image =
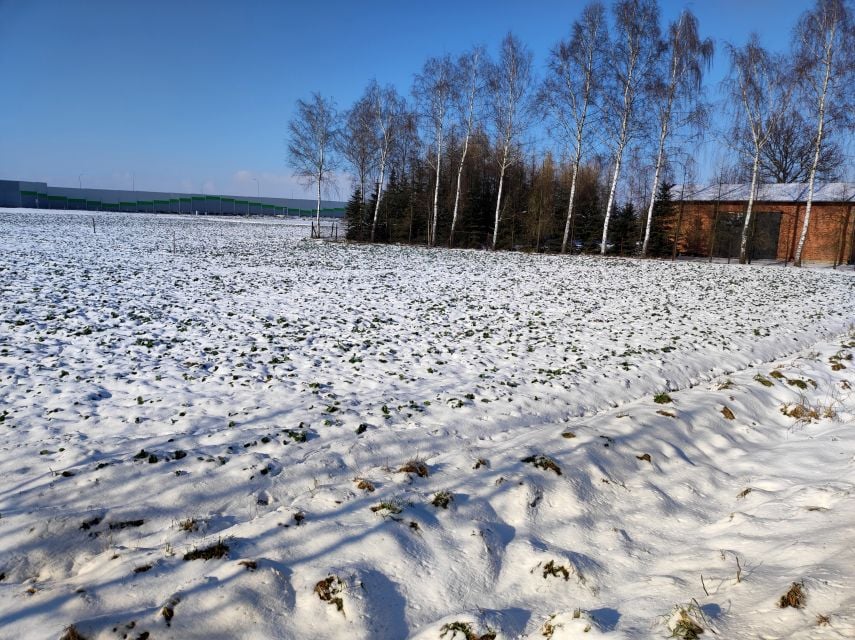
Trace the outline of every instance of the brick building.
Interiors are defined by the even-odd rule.
[[[673,187],[672,194],[675,204],[679,251],[684,255],[738,258],[743,223],[750,186],[742,184],[722,184],[702,187],[691,185]],[[750,260],[792,260],[803,227],[807,190],[807,184],[768,184],[759,186],[753,207],[749,253]],[[855,264],[855,183],[828,183],[815,185],[809,229],[802,257],[804,264]]]

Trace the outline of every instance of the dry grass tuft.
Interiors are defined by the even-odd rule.
[[[754,380],[758,382],[762,385],[766,387],[771,387],[775,384],[764,376],[760,374],[754,375]]]
[[[317,594],[320,600],[329,604],[335,605],[337,610],[343,613],[343,600],[340,595],[344,590],[344,584],[341,579],[334,575],[330,575],[316,584],[313,591]]]
[[[721,408],[721,413],[726,419],[731,420],[735,420],[735,416],[733,412],[729,407],[725,406],[723,406],[722,410]]]
[[[666,404],[674,402],[669,394],[663,392],[655,395],[653,399],[655,403],[660,404]]]
[[[370,507],[370,510],[375,513],[379,513],[383,516],[392,516],[400,514],[402,511],[402,507],[398,504],[391,501],[385,501]]]
[[[793,378],[795,379],[787,379],[786,382],[791,386],[804,390],[806,390],[808,385],[804,380]]]
[[[570,571],[564,565],[556,565],[554,560],[551,560],[543,566],[543,578],[545,579],[550,576],[555,577],[563,577],[565,581],[568,581],[570,577]]]
[[[60,638],[60,640],[87,640],[85,636],[84,636],[76,629],[74,625],[70,625],[64,629],[63,635]]]
[[[781,408],[781,412],[786,416],[793,418],[799,421],[809,422],[812,420],[820,420],[820,414],[818,410],[809,406],[803,402],[792,405],[785,405]]]
[[[175,613],[174,607],[177,606],[180,601],[180,598],[176,597],[170,600],[167,604],[163,606],[161,610],[161,614],[164,619],[168,628],[171,626],[171,622],[174,617]]]
[[[672,631],[672,637],[679,638],[683,640],[696,640],[704,631],[702,627],[694,620],[690,616],[686,610],[682,609]]]
[[[433,498],[431,502],[432,505],[438,508],[447,509],[449,505],[453,500],[453,494],[447,490],[443,490],[436,493]]]
[[[806,600],[806,595],[803,583],[799,582],[793,582],[789,590],[780,598],[778,606],[781,608],[793,607],[794,608],[803,608]]]
[[[193,532],[197,531],[199,527],[199,523],[194,519],[192,518],[188,518],[179,522],[178,526],[181,531],[188,532]]]
[[[448,640],[456,640],[458,632],[464,640],[495,640],[497,634],[489,629],[486,633],[480,635],[472,630],[471,625],[465,622],[455,621],[456,622],[447,623],[442,626],[440,630],[440,638],[444,639],[448,633],[452,633]]]
[[[426,464],[422,460],[414,459],[407,462],[401,467],[398,470],[399,473],[413,473],[420,477],[429,477],[429,470]]]
[[[375,491],[375,485],[367,479],[361,478],[356,478],[355,480],[358,489],[368,492],[372,492]]]

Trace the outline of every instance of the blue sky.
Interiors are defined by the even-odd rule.
[[[262,196],[298,196],[303,193],[286,164],[285,131],[295,100],[316,90],[333,97],[343,109],[360,94],[371,76],[408,94],[412,77],[429,55],[459,52],[478,42],[494,51],[505,32],[512,30],[534,50],[536,67],[541,68],[550,47],[566,33],[585,2],[555,1],[414,2],[410,1],[246,2],[139,0],[0,0],[0,64],[4,70],[0,103],[0,178],[43,180],[58,186],[83,186],[167,190],[254,195],[258,177]],[[774,50],[786,50],[795,20],[812,2],[789,0],[660,0],[664,23],[689,6],[699,17],[702,33],[717,40],[716,60],[708,77],[711,88],[726,74],[725,41],[742,45],[751,31],[759,32],[763,44]],[[338,196],[348,198],[348,184],[342,183]],[[716,152],[712,145],[704,154],[711,163]]]

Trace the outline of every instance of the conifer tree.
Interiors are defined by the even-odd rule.
[[[671,254],[673,242],[673,230],[675,223],[675,205],[672,192],[674,184],[664,181],[659,184],[653,208],[653,216],[648,245],[648,254],[655,257],[665,257]]]
[[[346,240],[364,240],[364,208],[362,192],[360,186],[357,185],[345,209],[344,219],[346,226]]]
[[[614,245],[613,251],[619,255],[632,255],[635,251],[635,246],[638,236],[638,217],[634,206],[632,202],[628,202],[622,207],[620,207],[616,210],[610,234],[611,243]]]

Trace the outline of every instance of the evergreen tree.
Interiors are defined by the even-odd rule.
[[[601,204],[602,200],[600,186],[598,182],[599,174],[584,166],[580,171],[577,185],[576,202],[574,206],[574,218],[571,222],[571,234],[575,251],[575,246],[581,247],[583,251],[599,250],[599,246],[604,217]]]
[[[364,208],[362,202],[362,193],[360,187],[357,185],[345,209],[344,218],[346,226],[346,240],[364,240],[365,236],[364,231]]]
[[[672,193],[673,183],[663,181],[659,186],[653,210],[653,224],[651,229],[650,242],[648,251],[649,255],[656,257],[666,257],[671,255],[673,244],[673,233],[676,220],[676,210]]]
[[[627,202],[623,207],[619,207],[615,212],[609,234],[611,243],[615,246],[612,251],[620,255],[634,255],[638,236],[638,227],[637,229],[638,217],[632,202]]]
[[[393,168],[391,172],[387,186],[382,196],[380,209],[383,213],[383,224],[388,240],[394,242],[406,242],[408,238],[408,226],[409,207],[411,196],[411,190],[406,183],[402,182],[398,170]]]

